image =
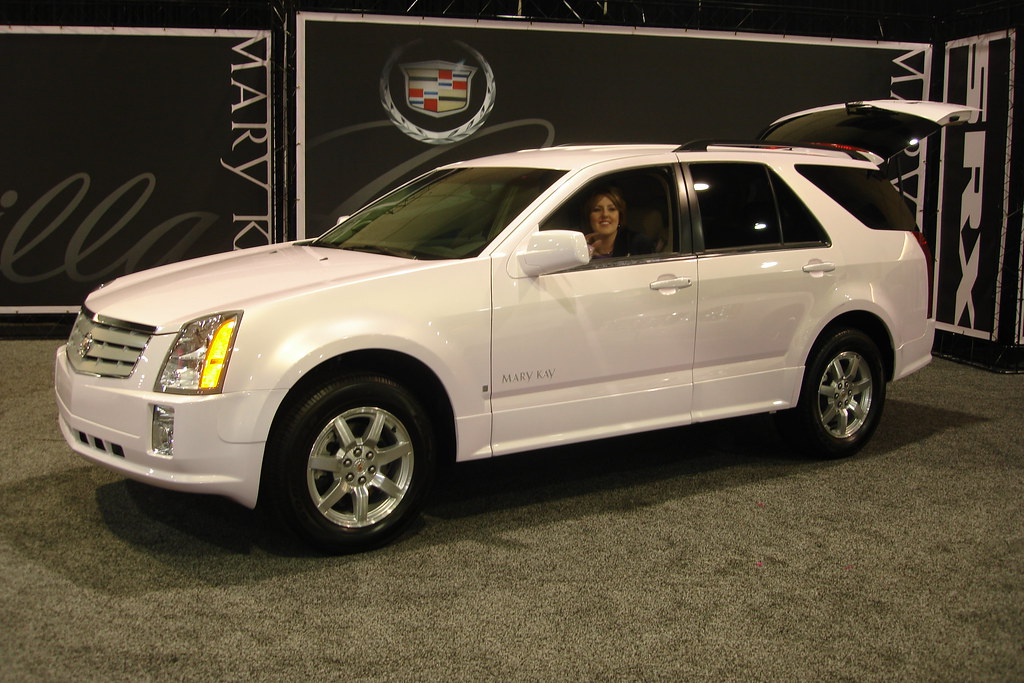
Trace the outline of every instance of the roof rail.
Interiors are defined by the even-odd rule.
[[[827,143],[809,143],[805,142],[793,143],[778,141],[767,142],[763,141],[716,139],[698,139],[686,143],[677,148],[676,152],[695,151],[706,151],[712,148],[798,151],[796,152],[841,154],[857,160],[865,160],[877,164],[884,163],[884,159],[869,151],[854,147]]]

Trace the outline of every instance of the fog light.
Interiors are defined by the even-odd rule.
[[[174,408],[169,406],[154,405],[152,421],[152,449],[155,454],[165,456],[173,456],[174,417]]]

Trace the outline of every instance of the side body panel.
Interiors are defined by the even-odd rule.
[[[691,397],[691,373],[696,305],[696,259],[678,258],[604,268],[592,268],[531,278],[511,279],[503,268],[495,268],[492,394],[495,454],[688,423]],[[692,283],[688,286],[656,290],[651,283],[680,279]]]
[[[793,350],[805,347],[820,319],[836,306],[837,279],[844,276],[833,272],[803,272],[804,265],[831,263],[841,270],[842,253],[838,248],[779,250],[750,253],[709,255],[698,260],[700,287],[694,367],[694,421],[703,421],[727,416],[787,408],[795,403],[802,375],[803,357]]]

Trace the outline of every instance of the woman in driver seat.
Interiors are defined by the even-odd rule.
[[[625,227],[626,204],[619,190],[613,187],[596,189],[582,206],[584,224],[590,228],[586,236],[592,258],[597,259],[652,253],[654,249],[653,242],[646,236]]]

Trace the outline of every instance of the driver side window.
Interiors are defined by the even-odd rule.
[[[629,257],[642,257],[677,252],[677,222],[678,206],[674,189],[677,185],[673,169],[666,167],[648,167],[604,176],[590,183],[551,214],[541,225],[541,230],[560,229],[578,230],[586,236],[591,253],[592,263]]]

